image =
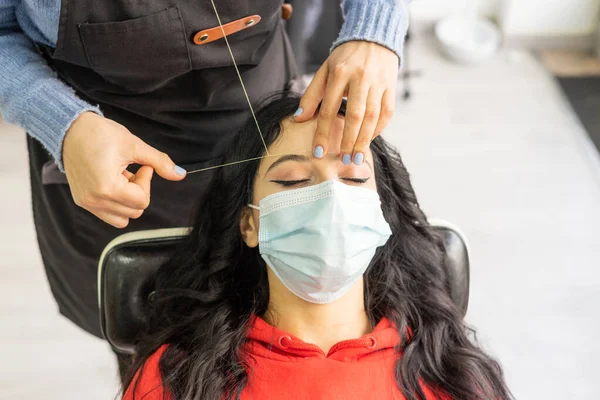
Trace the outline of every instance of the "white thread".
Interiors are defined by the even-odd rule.
[[[212,5],[218,20],[218,22],[220,27],[228,49],[230,54],[237,74],[240,81],[241,85],[249,106],[257,128],[264,146],[266,154],[269,155],[268,149],[265,141],[261,131],[247,92],[240,73],[232,51],[230,46],[226,35],[219,15],[215,5],[214,0],[211,0]],[[194,172],[199,172],[198,170]]]
[[[187,172],[187,175],[194,173],[205,171],[209,170],[237,164],[253,161],[268,157],[270,156],[259,156],[261,157],[257,157],[239,161],[233,162],[228,163],[215,166],[207,167]]]
[[[187,172],[188,175],[194,173],[223,167],[228,166],[234,165],[247,162],[259,160],[264,158],[275,157],[279,157],[287,155],[292,155],[313,153],[309,151],[303,150],[305,151],[300,151],[292,153],[270,154],[251,158],[239,161],[232,162],[214,166],[208,167],[203,168]]]

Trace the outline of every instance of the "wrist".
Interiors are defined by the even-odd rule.
[[[351,41],[366,41],[376,43],[394,52],[401,61],[404,45],[404,41],[408,28],[408,11],[405,1],[371,0],[367,1],[359,0],[346,0],[344,3],[344,23],[337,40],[333,44],[331,50],[344,43]]]
[[[65,150],[69,145],[72,140],[74,135],[73,132],[77,132],[79,127],[84,124],[92,118],[100,115],[95,112],[90,110],[84,110],[77,115],[70,124],[65,133],[61,146],[61,151],[60,164],[64,168],[64,162]]]

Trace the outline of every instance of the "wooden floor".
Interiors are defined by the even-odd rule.
[[[482,344],[503,363],[508,381],[518,399],[595,400],[600,398],[597,361],[600,357],[600,232],[600,159],[556,85],[534,55],[518,51],[502,52],[493,61],[478,67],[459,67],[439,57],[432,43],[417,37],[411,56],[411,67],[422,71],[413,83],[413,97],[410,103],[399,102],[397,114],[384,136],[398,146],[413,176],[415,188],[428,215],[447,219],[461,227],[469,238],[472,252],[472,290],[467,320],[478,329]],[[26,154],[23,132],[3,124],[0,131],[0,398],[15,400],[111,400],[116,394],[116,365],[106,344],[80,331],[58,315],[45,278],[37,250],[30,209]]]
[[[539,53],[540,58],[544,66],[552,72],[555,76],[564,77],[581,77],[600,76],[600,59],[593,54],[588,52],[578,51],[556,50],[546,50]]]

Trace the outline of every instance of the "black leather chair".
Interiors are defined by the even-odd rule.
[[[189,231],[186,227],[133,232],[121,235],[108,244],[100,258],[98,276],[98,290],[102,331],[107,340],[116,351],[131,355],[135,350],[135,340],[146,324],[149,297],[154,289],[154,283],[157,270],[168,258],[178,243],[184,239]],[[429,220],[443,236],[447,253],[450,260],[451,294],[454,301],[464,315],[467,311],[469,292],[469,265],[468,248],[464,237],[457,228],[443,221]]]

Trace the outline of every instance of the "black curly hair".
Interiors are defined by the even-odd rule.
[[[136,357],[126,374],[125,381],[130,383],[147,358],[163,344],[169,344],[159,363],[164,387],[173,400],[215,400],[239,398],[248,378],[242,352],[252,314],[263,315],[270,300],[266,268],[257,248],[248,248],[242,240],[239,223],[242,210],[251,201],[254,181],[260,161],[260,160],[219,169],[199,207],[191,233],[182,247],[158,273],[148,333],[139,341]],[[418,204],[407,172],[398,153],[378,136],[371,144],[378,190],[384,214],[394,235],[379,249],[364,275],[365,309],[374,326],[384,315],[397,326],[402,344],[398,350],[402,355],[395,364],[397,385],[408,400],[425,399],[421,383],[457,399],[512,399],[505,384],[500,366],[472,341],[473,331],[465,325],[460,312],[451,299],[443,244],[440,237],[428,223]],[[299,97],[285,92],[269,100],[256,115],[267,145],[272,144],[282,132],[281,121],[292,115],[299,105]],[[251,119],[229,147],[224,162],[260,157],[266,151]]]

